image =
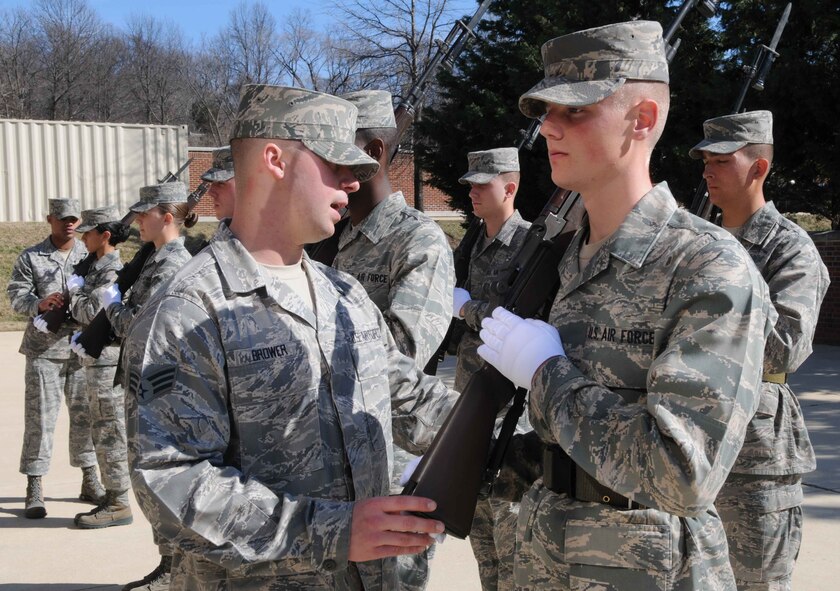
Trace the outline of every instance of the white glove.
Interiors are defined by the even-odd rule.
[[[78,356],[83,359],[92,359],[86,352],[83,346],[76,341],[81,334],[80,330],[73,333],[73,334],[70,340],[70,349]]]
[[[103,308],[106,309],[115,303],[121,303],[122,297],[119,287],[115,284],[112,284],[104,289],[101,294],[101,299]]]
[[[455,287],[453,293],[453,318],[461,318],[461,310],[464,305],[465,304],[472,299],[470,294],[466,289]]]
[[[47,323],[42,317],[42,315],[37,315],[33,320],[33,324],[37,330],[48,335],[49,331],[47,327]]]
[[[411,460],[406,466],[403,472],[400,477],[399,482],[400,486],[405,486],[408,482],[421,460],[423,456],[419,456]]]
[[[76,274],[72,274],[67,281],[67,286],[68,292],[72,294],[79,289],[84,286],[85,282],[85,278]]]
[[[483,319],[480,337],[483,343],[476,352],[518,387],[530,389],[534,374],[545,361],[552,357],[565,355],[561,340],[556,328],[542,321],[533,319],[524,319],[498,306],[490,317]]]

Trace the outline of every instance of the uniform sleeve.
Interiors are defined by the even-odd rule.
[[[771,300],[779,317],[767,340],[765,352],[765,371],[769,373],[790,373],[796,370],[812,352],[812,344],[821,305],[829,284],[828,272],[820,257],[819,253],[809,239],[800,238],[773,255],[770,260],[771,272],[766,278]]]
[[[454,271],[452,253],[443,233],[436,227],[424,228],[403,244],[399,256],[393,257],[399,262],[392,271],[389,289],[389,307],[384,312],[385,319],[399,349],[407,355],[413,357],[421,367],[431,358],[444,338],[451,318]]]
[[[99,296],[101,288],[108,286],[116,281],[117,274],[115,269],[111,269],[101,275],[95,284],[92,284],[88,281],[70,297],[70,311],[73,318],[83,325],[87,325],[91,323],[102,307],[102,302]]]
[[[386,341],[389,385],[391,394],[392,430],[394,442],[401,448],[410,453],[422,456],[433,440],[440,426],[457,399],[457,393],[449,390],[438,378],[424,374],[418,362],[400,352],[391,334],[386,330],[382,330],[383,337]],[[383,319],[381,323],[384,329],[385,324]]]
[[[29,317],[34,317],[38,315],[38,303],[42,298],[38,295],[31,264],[31,260],[28,253],[22,253],[15,262],[10,280],[7,287],[7,294],[14,312]]]
[[[768,329],[769,300],[764,283],[744,252],[726,243],[712,242],[684,263],[672,279],[668,301],[655,329],[655,355],[647,375],[647,395],[634,402],[627,402],[620,392],[613,391],[587,377],[565,357],[555,357],[544,364],[535,377],[530,402],[532,424],[543,439],[561,445],[574,461],[601,483],[642,504],[683,516],[694,516],[708,509],[726,478],[743,443],[746,426],[758,403],[764,340]]]
[[[126,342],[127,366],[132,367],[127,406],[131,480],[145,514],[154,516],[158,531],[169,540],[224,567],[233,568],[245,563],[291,559],[312,561],[313,569],[333,570],[347,563],[353,503],[288,495],[278,496],[256,479],[248,479],[228,461],[232,425],[229,408],[225,358],[217,327],[198,303],[166,295],[156,310],[148,309],[141,312]]]

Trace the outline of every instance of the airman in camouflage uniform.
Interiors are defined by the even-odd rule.
[[[436,351],[445,336],[451,316],[451,295],[454,284],[452,252],[444,233],[432,219],[407,204],[402,193],[392,191],[388,174],[390,147],[398,140],[391,96],[388,91],[370,90],[346,94],[342,97],[358,108],[356,144],[378,161],[380,166],[376,175],[361,185],[359,190],[349,196],[350,223],[345,226],[339,239],[338,250],[332,266],[356,278],[382,313],[400,352],[413,358],[419,366],[424,366]],[[429,557],[425,552],[397,557],[401,590],[422,590],[427,586]],[[394,450],[393,494],[399,494],[402,489],[398,479],[415,456],[396,446]]]
[[[490,302],[494,295],[493,289],[496,282],[511,263],[526,238],[530,224],[523,219],[513,205],[521,176],[517,148],[498,148],[490,150],[470,152],[468,156],[468,172],[459,179],[459,183],[471,185],[470,195],[475,215],[482,219],[479,237],[471,249],[467,282],[456,291],[454,315],[465,320],[466,326],[458,348],[455,381],[455,390],[462,392],[471,377],[484,363],[477,353],[482,320],[491,313]],[[480,578],[484,591],[513,589],[514,540],[519,503],[490,498],[479,499],[469,537],[479,569]],[[531,430],[524,413],[517,427],[518,434]],[[503,413],[497,422],[496,435],[501,427]]]
[[[80,358],[85,370],[93,442],[107,496],[105,500],[93,511],[76,515],[74,522],[79,528],[88,529],[130,524],[133,520],[128,497],[129,487],[123,389],[114,385],[120,344],[114,343],[104,348],[98,359]],[[82,211],[82,221],[75,231],[81,234],[89,252],[98,255],[78,288],[70,290],[70,314],[83,327],[87,326],[96,316],[102,307],[101,291],[116,281],[118,272],[122,267],[119,251],[113,247],[128,237],[128,228],[120,224],[120,217],[115,205]]]
[[[194,213],[184,220],[176,210],[187,202],[187,192],[184,183],[176,181],[144,187],[139,190],[139,200],[129,208],[138,214],[137,222],[140,227],[141,241],[154,243],[156,250],[146,261],[136,281],[128,291],[124,301],[115,283],[110,287],[111,293],[103,296],[103,307],[116,335],[124,339],[133,321],[155,292],[173,276],[191,257],[184,245],[184,238],[179,235],[182,224],[189,226],[195,223]],[[123,591],[134,589],[144,589],[159,591],[169,589],[172,557],[175,551],[169,540],[159,534],[156,522],[152,521],[154,541],[161,557],[159,565],[141,579],[130,582],[123,586]],[[116,379],[124,391],[127,387],[124,371],[118,366]],[[123,366],[127,360],[124,354],[119,363]]]
[[[92,440],[89,408],[85,388],[84,371],[68,345],[69,337],[78,326],[73,320],[65,321],[56,333],[42,332],[31,321],[27,325],[19,352],[26,356],[25,383],[25,429],[19,469],[28,479],[25,516],[31,518],[45,517],[41,479],[48,471],[52,455],[54,431],[63,394],[70,416],[70,463],[84,470],[81,499],[97,504],[103,493],[95,474],[96,458]],[[23,251],[15,262],[7,289],[12,309],[18,314],[34,320],[51,308],[62,306],[66,297],[66,281],[73,273],[73,267],[87,256],[85,246],[74,239],[74,229],[80,217],[79,201],[75,199],[50,199],[47,221],[51,224],[51,235],[42,242]]]
[[[765,202],[763,186],[771,167],[773,151],[772,112],[756,111],[710,119],[704,123],[704,139],[689,152],[692,157],[704,159],[710,200],[722,210],[722,225],[737,237],[752,258],[767,284],[778,318],[764,349],[764,373],[758,409],[749,424],[744,445],[715,503],[727,531],[730,559],[740,591],[791,590],[792,571],[799,551],[802,528],[802,498],[801,475],[816,469],[815,457],[798,400],[787,383],[787,374],[794,372],[812,352],[812,343],[821,304],[829,284],[828,272],[808,234],[779,213],[772,202]]]
[[[216,219],[219,220],[232,218],[235,207],[235,180],[233,158],[229,145],[213,150],[212,166],[201,176],[201,180],[210,184],[206,195],[211,199]]]
[[[679,209],[666,184],[652,185],[648,170],[650,153],[663,129],[668,105],[668,67],[659,23],[636,21],[591,29],[557,38],[543,45],[546,78],[520,98],[520,109],[530,117],[545,117],[540,132],[546,138],[554,183],[580,192],[588,215],[559,266],[560,285],[547,322],[523,319],[498,307],[483,324],[479,354],[520,387],[530,387],[530,421],[546,446],[544,475],[522,499],[517,535],[516,584],[521,589],[602,589],[735,590],[722,523],[712,504],[742,446],[748,421],[757,406],[764,339],[775,318],[764,283],[744,250],[724,231]]]
[[[396,587],[395,561],[387,556],[420,551],[431,543],[426,532],[443,532],[442,523],[399,513],[431,509],[432,501],[408,496],[388,497],[393,435],[408,451],[421,452],[434,436],[432,427],[449,408],[447,391],[438,380],[424,375],[398,348],[383,317],[357,280],[303,256],[303,245],[329,237],[350,192],[377,172],[377,163],[354,145],[356,107],[334,96],[300,89],[250,84],[244,88],[232,139],[238,179],[248,190],[239,192],[233,221],[221,223],[213,239],[136,318],[125,346],[131,381],[128,402],[131,477],[142,508],[161,533],[178,545],[171,589],[186,590],[352,589]]]

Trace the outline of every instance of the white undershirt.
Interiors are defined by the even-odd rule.
[[[739,236],[743,227],[743,226],[732,227],[726,226],[722,226],[725,230],[734,236],[737,237]]]
[[[311,285],[304,269],[303,270],[302,261],[296,264],[279,266],[260,264],[260,265],[269,277],[273,277],[287,286],[314,312],[314,298]]]

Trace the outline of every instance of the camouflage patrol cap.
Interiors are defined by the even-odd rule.
[[[704,139],[692,148],[689,152],[690,157],[696,159],[702,158],[702,151],[718,154],[730,154],[739,150],[749,144],[773,144],[772,128],[773,124],[772,112],[764,110],[760,110],[730,115],[722,116],[706,120],[703,125]]]
[[[468,172],[459,179],[460,184],[486,184],[499,174],[506,172],[519,171],[520,169],[517,148],[511,147],[507,148],[500,148],[483,151],[468,152]]]
[[[111,205],[93,209],[85,210],[81,212],[81,224],[75,228],[76,232],[84,233],[95,228],[99,225],[115,222],[120,222],[120,218],[118,210],[115,205]]]
[[[231,139],[250,138],[271,138],[301,141],[307,148],[326,161],[338,165],[348,166],[359,181],[363,182],[374,176],[380,165],[355,145],[357,109],[354,105],[338,97],[323,93],[297,88],[266,85],[245,85],[242,90],[239,107]]]
[[[130,207],[129,210],[137,213],[142,213],[150,210],[158,205],[166,203],[186,203],[188,198],[186,187],[183,182],[177,181],[160,184],[152,185],[141,188],[139,192],[140,200]]]
[[[234,167],[232,154],[229,146],[224,146],[213,151],[212,162],[211,167],[201,176],[201,180],[209,182],[224,182],[229,180],[234,177]]]
[[[71,217],[79,219],[80,217],[80,204],[77,198],[54,198],[48,200],[49,206],[49,215],[57,219],[63,219]]]
[[[542,47],[545,78],[519,98],[519,108],[527,117],[540,118],[546,111],[546,103],[577,107],[594,104],[613,94],[628,80],[643,80],[669,83],[669,75],[661,24],[651,21],[632,21],[593,28],[558,37],[545,43]]]
[[[357,129],[383,128],[396,128],[391,92],[383,90],[365,90],[345,94],[340,97],[355,105],[358,110]]]

